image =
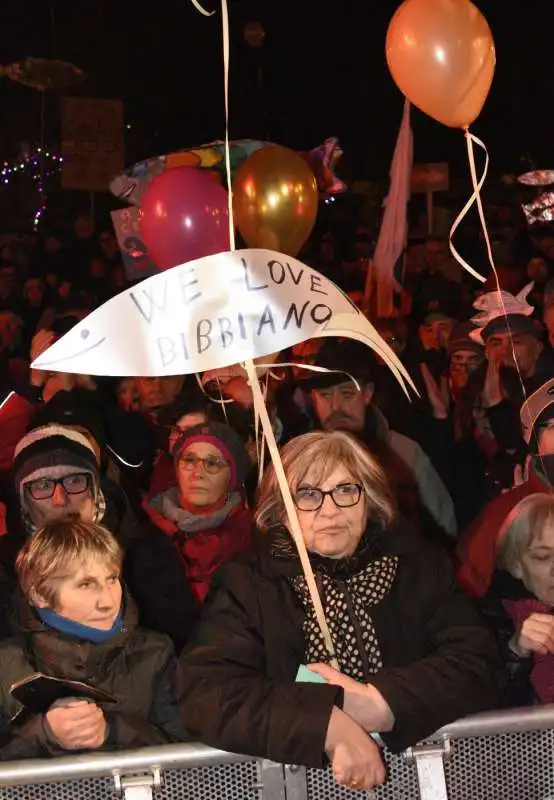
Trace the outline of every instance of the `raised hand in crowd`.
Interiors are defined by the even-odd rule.
[[[434,378],[427,364],[421,362],[420,369],[425,385],[428,398],[432,408],[434,419],[447,419],[450,407],[450,393],[446,376],[441,376],[439,383]]]
[[[31,363],[49,348],[54,342],[57,336],[54,332],[44,329],[40,329],[34,336],[31,343],[30,354],[30,359]],[[42,370],[31,370],[30,375],[30,381],[33,386],[43,386],[48,378],[49,373]]]
[[[485,407],[490,408],[500,404],[504,398],[501,384],[500,371],[500,363],[497,359],[491,358],[488,363],[488,365],[482,392],[482,400]]]
[[[545,655],[554,653],[554,616],[549,614],[537,613],[532,613],[524,622],[520,629],[515,635],[509,644],[511,648],[519,657],[529,657],[534,653],[536,654]]]

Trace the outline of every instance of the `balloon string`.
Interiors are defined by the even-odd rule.
[[[527,401],[527,394],[522,374],[517,360],[512,331],[504,301],[503,293],[495,263],[480,192],[487,174],[489,162],[489,157],[487,149],[483,141],[466,129],[465,133],[470,171],[474,192],[470,205],[475,201],[477,206],[482,229],[486,245],[489,262],[495,279],[497,292],[505,321],[512,353],[512,357],[518,377],[524,400]],[[481,147],[485,154],[485,166],[481,180],[477,182],[477,173],[475,160],[474,143]],[[457,219],[451,231],[451,236],[461,220]],[[469,207],[467,206],[462,213],[462,219]],[[482,276],[478,276],[481,280],[485,280]],[[452,242],[450,242],[451,249],[453,249]],[[461,263],[465,264],[462,259]]]
[[[477,182],[473,150],[471,140],[467,137],[472,135],[467,130],[466,135],[466,139],[468,143],[468,155],[473,186],[473,193],[460,213],[452,225],[449,235],[449,242],[450,250],[456,261],[474,277],[481,282],[485,282],[486,278],[476,271],[458,252],[453,243],[453,237],[457,229],[475,202],[480,206],[480,192],[486,179],[489,163],[489,158],[488,153],[484,145],[486,159],[483,173],[479,182]],[[488,243],[488,235],[486,232],[486,226],[482,217],[482,222]]]
[[[498,289],[500,290],[500,286],[495,264],[482,202],[481,193],[481,189],[485,181],[488,172],[489,160],[489,156],[485,144],[468,130],[465,133],[471,177],[474,190],[474,194],[485,241],[490,264],[496,279]],[[474,142],[484,150],[486,160],[481,181],[477,184],[477,178],[474,149],[473,144]],[[482,278],[483,282],[486,279]]]
[[[258,425],[257,416],[261,421],[263,431],[273,463],[278,483],[288,517],[292,535],[296,545],[317,619],[330,657],[332,666],[339,669],[332,641],[307,551],[302,535],[295,507],[282,464],[278,448],[265,403],[261,386],[258,379],[254,362],[250,359],[244,363],[252,391],[254,403],[255,425]],[[228,88],[229,68],[229,26],[227,0],[221,0],[223,47],[225,110],[225,159],[228,188],[229,230],[230,250],[235,251],[234,219],[233,214],[228,122],[229,118]],[[196,8],[206,16],[211,16],[198,4],[197,0],[191,0]]]
[[[258,466],[258,486],[261,485],[265,467],[266,449],[266,441],[265,436],[262,435],[259,439]],[[265,402],[267,403],[269,392],[269,371],[265,376],[263,393]]]
[[[215,11],[208,11],[205,9],[203,7],[198,1],[199,0],[191,0],[192,3],[197,10],[198,11],[203,15],[207,17],[213,16],[215,13]]]
[[[221,0],[222,24],[223,61],[224,79],[225,128],[225,166],[228,191],[228,214],[230,251],[234,251],[236,247],[232,194],[231,165],[229,139],[229,55],[230,49],[229,20],[227,0]],[[208,11],[200,4],[199,0],[190,0],[199,13],[207,17],[213,16],[216,11]]]
[[[229,21],[227,0],[221,0],[222,19],[223,57],[224,79],[225,119],[225,163],[228,192],[228,211],[229,233],[230,250],[233,251],[236,249],[233,206],[232,182],[229,137],[229,32]]]

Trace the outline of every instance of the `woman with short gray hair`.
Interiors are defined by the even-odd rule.
[[[510,674],[510,680],[504,702],[513,706],[554,702],[554,536],[554,495],[543,493],[527,495],[513,508],[499,532],[495,547],[495,569],[489,591],[482,601],[482,607],[495,630]]]

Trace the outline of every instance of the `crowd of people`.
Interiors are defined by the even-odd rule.
[[[247,374],[238,365],[194,376],[115,378],[31,370],[29,363],[91,310],[127,285],[113,232],[93,233],[81,217],[72,236],[5,237],[0,247],[0,759],[25,758],[196,739],[222,749],[319,768],[331,763],[336,780],[351,789],[366,789],[384,781],[382,743],[396,752],[416,743],[460,716],[503,706],[554,701],[554,294],[549,278],[554,261],[554,237],[528,243],[499,269],[502,296],[493,279],[482,287],[464,279],[449,260],[446,242],[432,238],[412,244],[397,316],[371,320],[403,361],[418,390],[409,400],[380,358],[356,341],[311,339],[283,353],[269,373],[266,401],[332,642],[327,641],[309,591],[274,470],[270,462],[260,483],[260,447]],[[361,302],[370,238],[360,227],[348,242],[329,231],[305,252],[305,259]],[[24,690],[29,681],[37,681],[32,703]]]

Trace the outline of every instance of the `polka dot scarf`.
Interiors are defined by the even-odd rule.
[[[379,644],[369,609],[379,603],[388,595],[395,579],[398,562],[398,557],[385,556],[374,560],[355,574],[340,580],[319,571],[317,577],[318,586],[337,659],[341,672],[357,680],[364,680],[368,673],[373,674],[383,668]],[[304,575],[289,578],[305,612],[304,630],[306,663],[329,662],[330,657],[317,621]]]

